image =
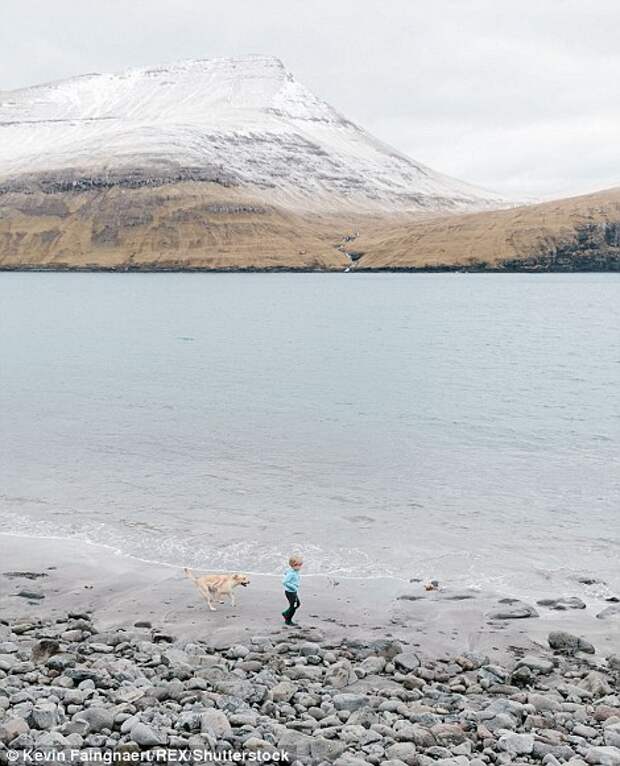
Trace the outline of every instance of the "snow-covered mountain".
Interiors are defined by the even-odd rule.
[[[0,94],[0,192],[63,191],[94,188],[156,186],[188,180],[215,182],[224,187],[246,189],[264,201],[287,209],[368,212],[432,211],[437,212],[480,210],[506,206],[506,199],[435,172],[373,138],[306,89],[273,57],[249,57],[237,59],[192,60],[158,68],[132,69],[120,74],[93,74]]]

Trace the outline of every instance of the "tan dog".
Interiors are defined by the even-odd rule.
[[[234,594],[234,589],[238,586],[248,587],[250,580],[247,576],[240,574],[223,574],[207,575],[195,577],[190,569],[184,567],[184,572],[194,583],[207,602],[210,610],[216,611],[213,601],[215,597],[219,603],[224,603],[223,596],[229,596],[232,608],[236,606]]]

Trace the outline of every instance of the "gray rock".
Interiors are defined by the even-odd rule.
[[[286,751],[292,760],[298,759],[304,763],[326,761],[333,763],[346,749],[346,744],[338,741],[309,735],[286,728],[278,738],[278,749]]]
[[[256,736],[251,736],[244,740],[242,746],[244,750],[255,753],[274,753],[276,750],[275,746],[269,742]]]
[[[221,710],[209,709],[201,714],[200,719],[200,728],[202,733],[212,734],[217,739],[227,739],[232,736],[232,728],[226,716]]]
[[[586,690],[595,698],[602,697],[610,693],[611,689],[602,675],[595,671],[590,671],[578,684],[579,688]]]
[[[385,670],[386,662],[385,657],[377,656],[369,656],[363,660],[360,666],[367,674],[374,674],[381,673]]]
[[[534,607],[523,602],[518,599],[505,598],[500,600],[501,607],[488,615],[490,619],[499,620],[507,620],[533,618],[539,616]]]
[[[612,618],[620,616],[620,604],[612,604],[604,609],[596,615],[596,618],[603,620]]]
[[[609,725],[605,725],[604,732],[604,737],[605,745],[620,748],[620,719],[618,722]]]
[[[582,737],[586,739],[592,739],[598,736],[598,731],[593,727],[582,724],[577,724],[572,730],[573,736],[577,736]]]
[[[527,755],[532,753],[535,739],[533,734],[508,733],[501,736],[498,741],[498,747],[502,750],[513,755]]]
[[[290,682],[285,681],[281,681],[271,688],[271,698],[276,702],[289,702],[298,690],[298,686]]]
[[[66,631],[61,634],[61,639],[67,642],[74,643],[79,642],[83,639],[86,634],[80,629],[72,629]]]
[[[393,660],[396,667],[408,673],[413,671],[420,667],[421,663],[419,657],[414,652],[408,651],[406,652],[402,652],[396,655]]]
[[[394,730],[398,739],[413,742],[420,748],[425,749],[432,747],[436,744],[434,736],[428,729],[421,725],[416,723],[411,723],[408,721],[397,721],[394,725]]]
[[[552,661],[544,658],[535,657],[531,655],[527,655],[517,661],[517,667],[525,667],[537,673],[544,674],[549,674],[553,671],[554,665]]]
[[[494,684],[502,684],[508,680],[509,675],[506,669],[500,666],[488,664],[478,670],[478,677],[480,681],[484,681],[487,685]]]
[[[417,752],[414,743],[402,742],[400,743],[396,743],[387,747],[385,752],[388,759],[395,760],[403,762],[409,766],[414,766],[417,762]]]
[[[571,747],[567,745],[559,744],[554,745],[546,742],[535,740],[532,752],[532,757],[541,760],[545,757],[550,754],[562,761],[570,760],[575,754]],[[552,730],[546,730],[547,737]]]
[[[555,698],[546,694],[532,693],[528,695],[528,703],[534,706],[537,712],[555,712],[561,709],[561,702]]]
[[[599,747],[593,747],[588,749],[585,754],[585,759],[588,764],[604,766],[620,766],[620,751],[618,748],[611,746],[601,746]]]
[[[455,662],[465,670],[476,670],[485,665],[488,665],[490,661],[488,656],[480,653],[472,652],[464,652],[463,654],[455,658]]]
[[[17,666],[19,660],[12,654],[2,654],[0,657],[0,670],[6,672],[10,672],[13,668]]]
[[[553,610],[564,611],[568,609],[586,609],[586,604],[579,598],[574,596],[572,597],[564,597],[553,599],[543,599],[536,601],[537,605],[549,608]]]
[[[548,636],[548,642],[550,647],[556,651],[567,654],[575,654],[577,651],[592,654],[596,653],[594,647],[587,641],[579,637],[564,631],[551,631]]]
[[[138,722],[133,725],[130,732],[130,738],[135,742],[142,747],[151,747],[160,746],[166,744],[166,738],[164,734],[155,730],[144,723]]]
[[[255,692],[254,686],[250,682],[243,679],[237,679],[230,675],[227,680],[219,681],[216,685],[216,690],[222,694],[226,694],[235,697],[237,697],[244,701],[247,701],[253,697]]]
[[[368,761],[351,754],[345,753],[334,762],[335,766],[368,766]]]
[[[52,656],[60,651],[60,646],[57,640],[49,639],[41,639],[34,643],[31,650],[31,658],[34,663],[38,663],[47,661]]]
[[[11,641],[2,641],[0,644],[0,654],[10,654],[15,653],[19,650],[17,644]]]
[[[52,703],[39,703],[31,710],[30,721],[33,728],[43,730],[51,729],[59,723],[58,710],[56,705]]]
[[[87,734],[100,733],[103,729],[112,730],[114,726],[114,714],[110,709],[98,705],[87,708],[75,715],[74,720],[78,720],[85,721],[88,725]]]
[[[338,662],[330,666],[325,675],[325,685],[338,689],[342,689],[357,680],[357,676],[354,671],[350,662],[346,659]]]
[[[30,728],[25,720],[21,718],[10,718],[3,720],[0,724],[0,743],[9,744],[17,737],[29,733]]]
[[[341,693],[333,696],[332,701],[337,711],[338,710],[342,710],[355,711],[368,705],[369,701],[367,696],[361,694],[349,693]]]
[[[608,666],[612,671],[616,672],[620,672],[620,655],[615,654],[607,655],[606,661]]]
[[[251,651],[245,646],[240,644],[236,644],[229,648],[227,655],[233,659],[242,659],[246,657]]]
[[[438,723],[430,727],[430,731],[439,745],[457,745],[465,741],[466,737],[465,733],[459,725],[454,723]]]

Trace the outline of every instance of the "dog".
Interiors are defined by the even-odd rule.
[[[206,600],[211,611],[216,611],[213,601],[215,597],[221,604],[225,603],[223,597],[229,596],[232,608],[236,606],[234,590],[237,586],[247,587],[250,583],[250,579],[246,575],[238,574],[218,574],[195,577],[190,569],[184,568],[184,574],[192,580],[201,594]]]

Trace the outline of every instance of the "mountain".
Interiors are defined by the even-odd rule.
[[[238,59],[193,60],[159,68],[133,69],[120,74],[94,74],[0,94],[0,269],[291,269],[314,270],[436,269],[558,270],[619,268],[620,192],[615,190],[580,198],[515,208],[506,199],[435,172],[375,139],[300,85],[276,58],[249,57]]]
[[[490,209],[507,204],[500,196],[441,175],[374,139],[306,89],[275,58],[258,56],[238,59],[191,60],[165,67],[133,69],[120,74],[93,74],[0,94],[0,192],[14,192],[87,190],[93,188],[157,186],[186,181],[214,183],[227,188],[241,189],[266,203],[292,210],[354,212],[439,212]]]
[[[598,193],[522,207],[466,215],[444,216],[422,221],[367,229],[355,242],[353,270],[444,270],[541,271],[620,271],[620,187]]]
[[[93,74],[0,94],[0,268],[213,269],[344,269],[352,262],[345,251],[356,232],[385,220],[493,209],[510,204],[499,196],[441,175],[376,140],[299,84],[277,59],[266,57],[186,61],[166,67],[135,69],[119,74]]]

